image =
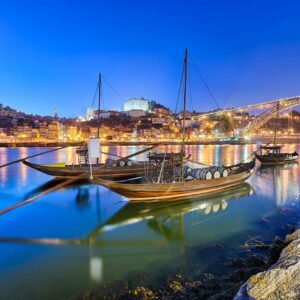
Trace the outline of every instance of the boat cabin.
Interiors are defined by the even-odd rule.
[[[281,146],[261,146],[260,149],[260,155],[263,155],[264,150],[267,154],[280,154],[281,150]]]
[[[182,172],[181,163],[182,165],[182,153],[165,153],[153,152],[148,154],[148,160],[146,167],[146,178],[148,182],[155,183],[177,182],[180,181]]]

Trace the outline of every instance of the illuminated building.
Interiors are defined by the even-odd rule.
[[[53,139],[55,140],[59,138],[60,134],[60,123],[58,121],[54,121],[54,122],[48,125],[48,138]]]
[[[94,114],[95,112],[93,108],[87,108],[86,116],[86,120],[90,120],[94,118]]]
[[[134,110],[130,110],[126,112],[127,115],[133,118],[138,118],[146,115],[146,112],[144,110],[132,109]]]
[[[125,102],[123,106],[125,112],[126,111],[137,110],[148,111],[149,109],[149,101],[143,98],[140,99],[134,98]]]

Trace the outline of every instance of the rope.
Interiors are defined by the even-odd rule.
[[[165,159],[167,152],[165,152],[164,157],[161,168],[157,182],[157,183],[161,183],[160,182],[162,175],[163,170],[165,161]]]
[[[219,110],[220,109],[221,109],[220,105],[219,105],[217,100],[216,99],[216,98],[209,87],[208,86],[201,73],[194,62],[191,56],[189,55],[191,62],[199,76],[204,86],[215,103]]]
[[[113,87],[103,75],[102,76],[102,77],[104,80],[108,85],[120,98],[122,101],[124,98],[125,97],[121,97],[123,96],[114,88]]]
[[[172,190],[176,182],[174,180],[171,185],[169,187],[165,193],[167,194],[168,193]]]
[[[190,96],[191,106],[192,111],[194,111],[193,103],[192,94],[191,84],[190,75],[190,71],[188,74],[188,83]]]
[[[91,105],[92,109],[94,107],[94,103],[96,99],[98,90],[98,86],[99,86],[97,82],[96,89],[92,103],[92,107]]]
[[[177,112],[178,104],[182,88],[183,80],[184,71],[184,67],[183,65],[181,76],[179,88],[177,97],[175,111],[175,115]]]

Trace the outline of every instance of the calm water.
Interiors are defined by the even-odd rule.
[[[172,204],[134,204],[103,187],[84,183],[59,190],[43,197],[35,202],[0,217],[0,299],[70,299],[92,287],[99,286],[117,279],[130,279],[134,281],[138,274],[145,273],[151,275],[183,269],[188,270],[196,267],[199,273],[209,270],[218,270],[225,255],[240,252],[240,245],[251,236],[257,236],[268,231],[271,239],[277,234],[285,234],[282,226],[294,215],[300,212],[299,195],[299,170],[298,164],[260,169],[247,183],[233,190],[207,198],[200,198]],[[51,177],[40,173],[21,164],[16,164],[0,170],[0,210],[34,195],[51,185]],[[209,164],[233,164],[245,159],[256,149],[256,145],[234,146],[206,146],[189,146],[188,151],[193,158]],[[69,163],[77,161],[73,149],[67,149],[32,159],[31,162],[44,163],[65,161]],[[0,164],[46,150],[42,149],[15,148],[11,149],[0,148]],[[106,147],[102,150],[125,156],[143,147]],[[300,151],[300,145],[286,145],[284,151]],[[217,251],[218,245],[226,245],[226,252]],[[285,211],[292,213],[286,218]],[[168,149],[175,151],[176,147]],[[143,159],[142,155],[136,159]],[[159,284],[153,281],[153,285]]]

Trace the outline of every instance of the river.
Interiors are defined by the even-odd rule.
[[[141,274],[145,274],[151,278],[151,286],[159,286],[159,279],[161,275],[180,270],[196,270],[200,273],[210,271],[219,272],[225,257],[229,255],[240,255],[241,245],[252,236],[264,236],[265,240],[271,240],[276,235],[283,236],[287,233],[284,225],[288,222],[297,222],[296,216],[300,212],[299,189],[300,166],[296,163],[277,167],[258,168],[248,182],[234,189],[212,196],[173,203],[157,203],[139,204],[131,203],[121,196],[103,187],[86,183],[76,184],[48,194],[30,204],[0,216],[0,299],[72,299],[89,289],[116,281],[129,280],[133,285],[139,284]],[[17,164],[0,169],[0,210],[37,194],[51,185],[51,177],[38,172],[22,164]],[[251,153],[257,149],[256,145],[193,145],[186,148],[193,159],[209,164],[226,165],[237,163],[250,157]],[[63,162],[76,163],[74,149],[69,148],[31,159],[32,162],[41,163]],[[0,148],[0,164],[43,151],[46,148]],[[104,147],[103,151],[109,152],[124,156],[142,149],[142,146],[121,146],[119,147]],[[284,145],[284,151],[300,151],[300,144]],[[179,147],[173,146],[167,150],[177,151]],[[144,155],[138,156],[136,160],[142,160]]]

